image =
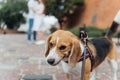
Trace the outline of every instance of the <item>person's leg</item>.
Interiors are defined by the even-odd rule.
[[[28,36],[28,41],[31,41],[31,36],[33,24],[33,19],[29,19],[29,23]]]
[[[37,32],[35,31],[33,31],[33,40],[36,41],[37,39]]]

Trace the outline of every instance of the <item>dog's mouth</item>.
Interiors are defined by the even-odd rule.
[[[53,64],[49,64],[53,66],[54,66],[58,65],[61,61],[63,59],[60,59],[57,63]]]
[[[52,66],[55,66],[59,64],[61,61],[62,60],[63,60],[65,56],[63,56],[59,61],[53,64],[48,63]]]

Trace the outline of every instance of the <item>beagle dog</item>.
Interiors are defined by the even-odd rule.
[[[75,74],[80,76],[81,70],[81,68],[82,62],[78,60],[80,60],[80,56],[84,53],[84,43],[73,34],[71,32],[62,30],[58,30],[50,35],[49,36],[47,40],[46,46],[46,50],[45,54],[46,60],[50,65],[54,66],[60,63],[61,61],[63,69],[66,75],[66,80],[74,80],[72,76]],[[116,31],[120,23],[120,10],[117,15],[116,15],[112,24],[107,34],[103,37],[93,39],[89,39],[88,42],[88,46],[90,49],[94,58],[94,63],[92,67],[92,73],[91,70],[91,62],[89,58],[86,59],[85,65],[84,80],[95,80],[95,69],[106,59],[108,59],[108,63],[109,62],[113,72],[113,80],[117,80],[117,69],[118,71],[117,56],[116,46],[115,44],[112,40],[112,36]]]

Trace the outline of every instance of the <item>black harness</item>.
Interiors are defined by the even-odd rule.
[[[85,59],[89,58],[91,62],[91,73],[93,68],[94,62],[94,56],[93,56],[91,51],[87,44],[88,40],[88,36],[87,36],[86,32],[82,31],[80,33],[81,37],[80,37],[84,44],[85,44],[84,48],[84,52],[83,53],[80,57],[79,61],[77,62],[82,62],[80,61],[84,62],[85,60]],[[68,61],[64,61],[67,63],[68,63]]]
[[[88,36],[86,32],[85,31],[81,31],[80,34],[80,38],[85,45],[84,48],[84,52],[83,53],[80,57],[79,61],[78,62],[82,61],[82,67],[81,76],[81,80],[85,79],[84,78],[84,77],[85,63],[86,59],[89,58],[91,62],[91,71],[92,73],[94,62],[94,56],[93,56],[91,51],[89,47],[88,46],[87,41],[88,43]],[[64,62],[68,63],[68,61],[66,61]]]
[[[79,61],[77,62],[84,61],[84,59],[85,59],[89,58],[91,62],[91,71],[92,71],[94,63],[94,58],[90,49],[88,46],[85,46],[85,50],[87,50],[83,52],[82,56],[81,56]],[[85,54],[85,52],[86,52],[86,53]]]
[[[79,61],[77,62],[85,61],[83,60],[89,58],[91,62],[91,73],[93,68],[94,62],[94,58],[90,49],[88,46],[85,46],[84,52],[83,53],[80,57]],[[68,61],[64,61],[67,63],[68,63]]]

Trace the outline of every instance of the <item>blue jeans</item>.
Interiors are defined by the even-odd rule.
[[[29,19],[29,23],[28,36],[28,41],[31,41],[32,32],[33,22],[34,24],[34,19],[30,18],[32,19]],[[33,31],[33,40],[36,41],[36,37],[37,35],[36,31]]]

